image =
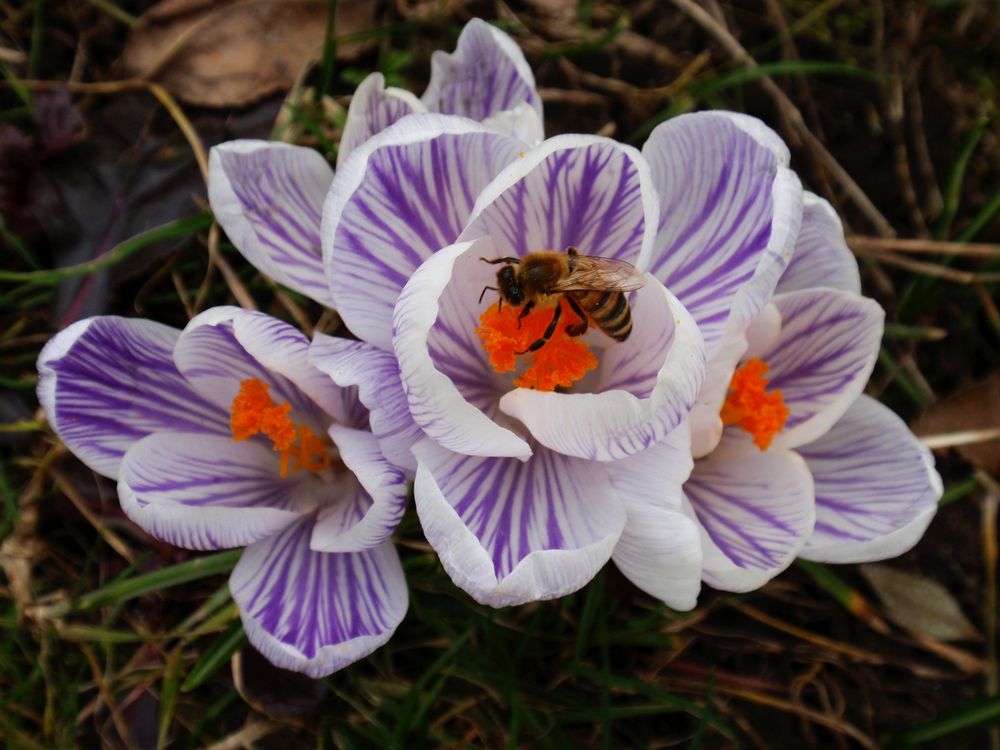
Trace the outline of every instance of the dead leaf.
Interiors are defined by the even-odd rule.
[[[923,576],[900,571],[885,565],[869,564],[860,566],[861,571],[885,608],[887,616],[901,626],[915,633],[938,641],[971,640],[980,639],[978,632],[961,611],[957,602],[943,586]]]
[[[933,405],[914,425],[914,431],[919,437],[947,433],[1000,428],[1000,373],[994,373],[990,377],[961,389],[951,396]],[[955,449],[970,463],[994,476],[1000,474],[1000,439],[959,446]]]
[[[131,29],[123,56],[123,64],[130,75],[159,83],[183,100],[193,104],[209,106],[242,106],[274,92],[291,88],[309,62],[320,59],[326,31],[328,4],[325,0],[164,0],[142,16]],[[374,29],[376,4],[368,0],[341,0],[337,6],[335,35],[341,37]],[[371,42],[354,42],[337,46],[337,58],[352,59]]]

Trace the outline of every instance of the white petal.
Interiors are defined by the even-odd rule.
[[[143,439],[130,448],[122,461],[118,490],[122,508],[130,519],[153,536],[174,545],[191,549],[207,550],[239,547],[267,538],[295,521],[302,512],[295,498],[311,493],[319,481],[309,476],[280,478],[277,453],[261,442],[251,440],[237,443],[225,436],[170,432],[161,432]]]
[[[650,448],[627,458],[606,464],[612,484],[621,496],[626,508],[627,521],[612,558],[624,575],[640,588],[677,610],[689,610],[695,606],[701,585],[702,557],[699,526],[684,514],[682,486],[689,476],[692,468],[689,426],[685,423]]]
[[[812,532],[815,520],[815,508],[812,479],[804,461],[795,453],[771,448],[764,453],[741,442],[725,438],[710,456],[696,462],[693,473],[683,488],[702,531],[704,579],[711,586],[728,591],[743,592],[758,588],[790,565]]]
[[[151,321],[107,316],[78,321],[52,338],[40,353],[37,366],[39,373],[38,396],[49,423],[71,451],[93,470],[108,477],[117,478],[122,457],[126,450],[144,437],[161,430],[229,434],[228,413],[207,402],[189,385],[173,362],[173,350],[180,331]]]
[[[894,557],[908,551],[921,537],[936,512],[942,492],[942,485],[929,450],[914,437],[901,419],[877,401],[862,395],[827,433],[816,441],[797,449],[807,462],[816,484],[817,520],[815,530],[800,555],[808,559],[838,563],[870,562]]]
[[[672,290],[692,314],[704,334],[710,364],[728,339],[741,337],[747,325],[768,300],[793,252],[802,214],[802,189],[796,176],[788,168],[788,150],[777,135],[757,119],[730,112],[701,112],[673,118],[654,130],[642,151],[649,161],[660,201],[659,232],[649,270]],[[735,364],[731,354],[724,366]]]
[[[861,294],[861,285],[857,261],[846,244],[843,227],[835,211],[827,201],[809,192],[804,192],[804,199],[802,225],[791,261],[778,283],[776,292],[786,292],[819,287],[828,287]]]
[[[456,52],[449,54],[439,50],[432,54],[430,83],[422,99],[431,111],[464,116],[478,121],[482,121],[525,102],[532,108],[538,120],[542,121],[542,104],[535,87],[533,74],[519,47],[508,35],[484,21],[474,18],[465,27],[459,37]]]
[[[408,494],[406,479],[402,471],[388,463],[382,454],[374,436],[367,432],[332,424],[328,432],[336,445],[340,457],[352,476],[340,488],[340,493],[326,508],[322,508],[312,535],[311,545],[314,550],[333,552],[353,552],[378,547],[391,536],[403,515]]]
[[[338,148],[337,163],[338,170],[348,155],[357,147],[407,115],[426,111],[426,108],[420,100],[408,91],[394,87],[386,87],[384,77],[381,73],[376,72],[368,75],[359,85],[352,96],[345,125]]]
[[[582,254],[622,259],[643,270],[652,250],[658,218],[656,193],[646,160],[633,148],[599,136],[570,134],[553,137],[525,152],[481,191],[461,239],[469,240],[488,235],[493,240],[497,256],[522,256],[528,252],[543,250],[563,250],[574,245]]]
[[[322,269],[320,230],[323,201],[333,179],[333,170],[323,157],[313,149],[282,143],[238,139],[215,146],[210,153],[208,186],[210,203],[218,221],[238,250],[259,270],[276,281],[327,306],[333,302]]]
[[[234,569],[229,584],[250,643],[275,665],[317,678],[323,677],[366,656],[388,641],[405,614],[408,603],[407,589],[398,555],[390,542],[376,549],[353,553],[328,553],[312,551],[309,546],[313,518],[307,517],[273,537],[249,546]]]
[[[511,458],[484,458],[454,454],[425,439],[413,449],[419,461],[415,485],[416,506],[425,534],[453,581],[481,603],[499,607],[562,596],[584,586],[608,560],[625,524],[625,510],[602,465],[562,456],[540,447],[526,463]]]
[[[769,389],[780,390],[790,412],[785,427],[775,438],[773,446],[794,447],[808,443],[822,435],[840,418],[861,393],[874,367],[883,330],[884,312],[875,301],[851,293],[825,289],[814,289],[778,295],[773,300],[782,318],[782,328],[773,347],[760,353],[760,357],[768,366]]]

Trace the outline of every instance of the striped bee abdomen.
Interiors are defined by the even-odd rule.
[[[629,305],[624,293],[615,291],[589,290],[591,291],[568,292],[587,314],[593,323],[609,336],[619,342],[624,341],[629,337],[632,329],[632,319]]]

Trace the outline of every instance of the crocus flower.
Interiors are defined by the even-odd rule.
[[[323,203],[335,173],[330,164],[313,149],[282,143],[246,139],[224,143],[212,149],[210,159],[209,197],[215,216],[234,245],[257,269],[276,281],[328,307],[334,307],[321,259],[320,220]],[[472,19],[462,31],[455,53],[435,52],[429,86],[421,100],[405,90],[386,86],[381,73],[370,74],[360,85],[352,98],[338,152],[338,166],[362,143],[407,115],[427,111],[458,115],[480,121],[486,129],[512,134],[531,144],[542,139],[542,109],[532,73],[520,49],[508,35],[479,19]]]
[[[723,393],[702,397],[705,404],[714,401],[718,424],[706,427],[700,456],[684,489],[686,506],[701,528],[704,557],[704,580],[716,588],[745,592],[758,587],[788,566],[797,555],[811,560],[840,563],[880,560],[903,553],[919,540],[934,514],[943,488],[930,454],[891,411],[862,392],[876,360],[885,316],[877,303],[860,295],[858,267],[845,242],[839,219],[826,201],[807,193],[802,227],[792,261],[782,276],[774,299],[748,324],[738,368],[721,368],[708,379],[729,384]]]
[[[339,388],[308,362],[308,339],[285,323],[256,312],[226,307],[200,313],[182,332],[151,321],[107,316],[78,321],[54,337],[40,353],[38,396],[51,425],[70,450],[94,471],[117,481],[121,506],[130,518],[153,536],[184,548],[207,550],[247,546],[229,580],[249,641],[274,664],[319,678],[364,656],[387,641],[407,611],[407,591],[400,562],[389,538],[402,514],[407,493],[404,475],[385,460],[367,426],[368,415],[351,389]]]

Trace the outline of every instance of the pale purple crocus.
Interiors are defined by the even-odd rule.
[[[368,415],[352,389],[339,388],[308,362],[308,340],[291,326],[262,314],[224,306],[201,313],[181,331],[150,321],[109,316],[78,321],[54,337],[40,353],[38,395],[50,424],[70,450],[94,471],[117,481],[122,508],[133,521],[156,538],[188,549],[205,550],[246,547],[229,580],[249,641],[274,664],[320,678],[368,654],[388,640],[407,611],[407,591],[399,558],[389,538],[403,512],[407,494],[405,475],[385,459],[368,428]],[[246,381],[264,386],[275,407],[287,407],[284,419],[317,438],[319,463],[314,468],[285,469],[273,443],[261,434],[235,441],[232,422],[238,392]]]
[[[866,562],[890,558],[907,551],[919,540],[934,515],[943,489],[930,453],[889,409],[862,393],[877,357],[883,329],[883,311],[874,301],[861,296],[857,265],[846,244],[839,220],[828,202],[806,193],[802,225],[792,262],[783,274],[773,299],[746,327],[741,362],[758,360],[767,366],[767,390],[782,395],[788,419],[763,451],[739,424],[709,426],[690,480],[684,484],[685,507],[700,526],[704,555],[704,580],[714,587],[739,592],[755,589],[782,571],[798,556],[815,561],[839,563]],[[709,380],[729,383],[734,367],[709,375]],[[718,394],[709,396],[714,400],[716,416],[722,405]]]

